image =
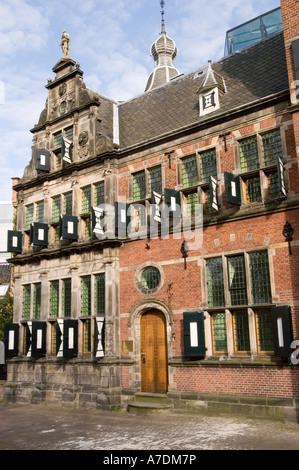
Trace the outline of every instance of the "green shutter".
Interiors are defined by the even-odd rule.
[[[37,246],[47,246],[48,244],[48,225],[46,224],[36,222],[32,224],[31,228],[30,239],[30,243]]]
[[[64,215],[60,217],[59,229],[59,233],[60,239],[62,239],[77,240],[78,236],[78,218],[75,216],[70,216]]]
[[[103,237],[105,235],[104,226],[104,209],[100,207],[92,207],[91,210],[92,220],[91,224],[92,228],[92,232],[99,238]]]
[[[183,317],[184,327],[184,331],[185,357],[205,357],[206,351],[205,343],[204,324],[204,312],[184,312]]]
[[[280,191],[283,196],[286,196],[287,192],[284,179],[284,168],[283,161],[279,156],[277,159],[277,163],[278,181]]]
[[[130,205],[122,202],[115,202],[115,236],[118,238],[126,238],[130,222]]]
[[[50,172],[50,153],[48,150],[40,149],[36,149],[35,154],[35,168],[40,171]]]
[[[33,321],[32,323],[32,327],[31,350],[31,357],[42,357],[46,355],[46,330],[47,322]]]
[[[274,346],[274,351],[276,356],[284,358],[290,358],[292,352],[291,349],[291,344],[293,340],[292,322],[291,315],[291,310],[289,306],[272,306],[271,309],[272,320],[273,324]]]
[[[180,192],[172,189],[165,188],[164,191],[164,199],[165,203],[168,207],[169,211],[169,217],[176,218],[180,218],[181,216],[181,197]]]
[[[240,180],[239,176],[237,176],[226,172],[224,173],[225,185],[225,190],[226,202],[229,203],[236,205],[241,205],[241,197]]]
[[[94,318],[94,355],[96,358],[100,358],[104,356],[105,333],[105,321],[103,316],[101,317]]]
[[[219,209],[218,200],[217,187],[218,189],[217,179],[212,176],[210,176],[209,181],[209,186],[210,204],[212,210],[218,211]]]
[[[5,355],[5,359],[7,359],[18,356],[19,348],[19,325],[17,324],[5,324],[4,327],[4,335]]]
[[[63,331],[63,357],[66,358],[71,358],[77,356],[78,350],[78,320],[70,319],[66,319],[64,320]]]
[[[22,232],[9,230],[8,232],[7,239],[7,249],[8,253],[21,253],[22,251]]]

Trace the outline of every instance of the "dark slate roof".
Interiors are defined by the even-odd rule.
[[[202,76],[207,69],[207,65],[187,75],[183,75],[164,85],[119,105],[120,148],[123,149],[154,138],[197,123],[202,123],[224,112],[232,111],[239,107],[248,105],[252,102],[266,98],[288,89],[288,80],[284,46],[283,33],[280,33],[266,40],[234,54],[212,63],[213,70],[225,80],[227,91],[221,98],[221,104],[220,109],[205,116],[199,116],[199,99],[198,91],[202,81]]]

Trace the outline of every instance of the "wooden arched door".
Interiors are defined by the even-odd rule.
[[[145,313],[141,316],[141,391],[151,393],[166,393],[168,388],[167,342],[166,325],[165,315],[157,310],[152,310]]]

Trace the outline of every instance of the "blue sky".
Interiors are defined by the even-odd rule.
[[[48,78],[55,78],[52,69],[62,55],[60,44],[63,28],[71,37],[71,58],[80,64],[86,85],[113,99],[124,100],[143,93],[149,75],[155,66],[150,53],[150,47],[160,34],[161,28],[160,0],[0,0],[0,131],[1,135],[0,158],[0,201],[11,200],[11,177],[22,177],[24,169],[31,159],[32,135],[30,131],[38,121],[47,97],[46,85]],[[166,33],[175,41],[179,52],[174,64],[180,73],[188,73],[209,62],[223,57],[226,31],[261,14],[280,6],[279,0],[186,0],[165,0]]]

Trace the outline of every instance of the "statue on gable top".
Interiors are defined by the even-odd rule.
[[[65,58],[69,58],[70,56],[70,38],[69,33],[68,35],[64,29],[63,32],[60,45],[62,49],[64,59]]]

